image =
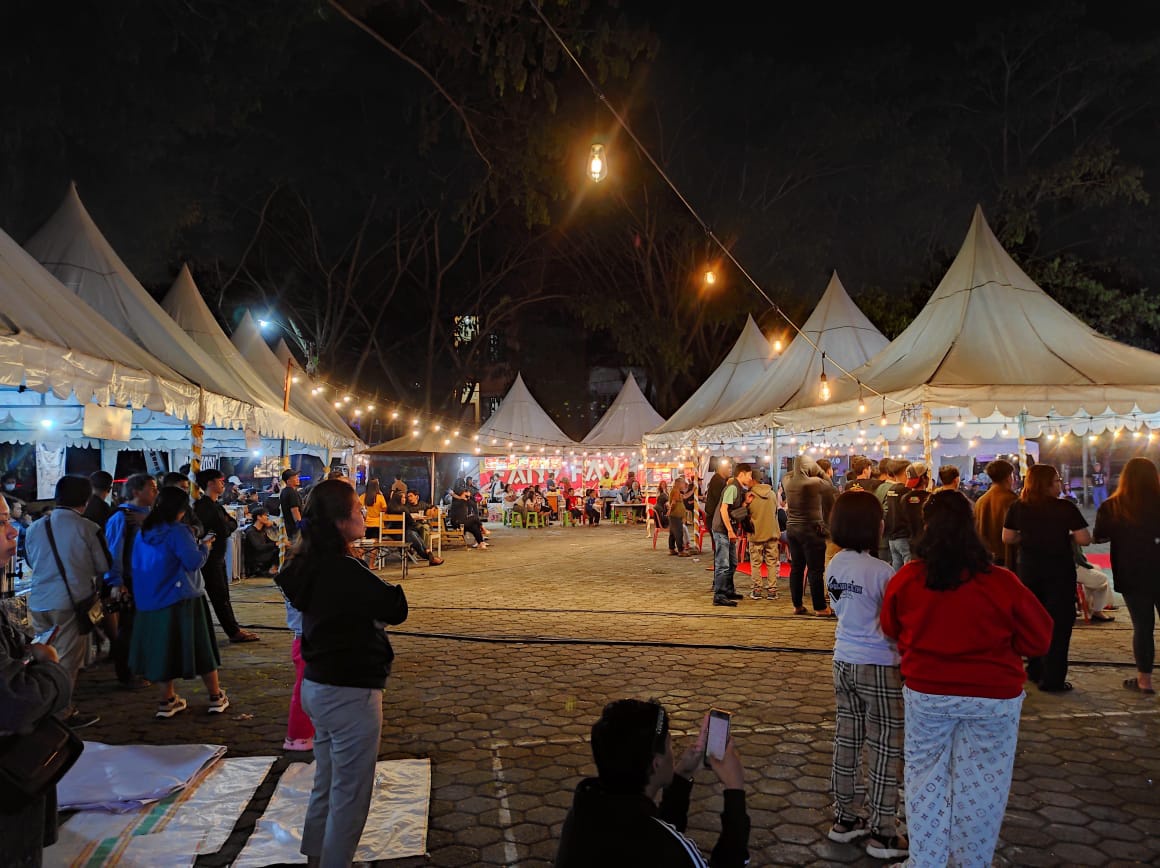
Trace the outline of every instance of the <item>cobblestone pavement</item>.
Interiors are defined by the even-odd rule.
[[[710,704],[733,710],[738,747],[746,766],[753,865],[876,864],[854,846],[832,844],[824,836],[830,821],[828,783],[834,709],[830,669],[834,622],[791,615],[786,588],[780,601],[743,601],[735,611],[711,607],[709,558],[672,559],[637,527],[605,526],[536,530],[495,529],[488,552],[449,547],[444,567],[414,567],[405,583],[412,615],[393,635],[398,658],[387,690],[381,758],[431,757],[433,776],[428,858],[389,863],[396,866],[551,865],[558,831],[578,779],[593,773],[586,735],[605,702],[618,697],[659,697],[671,711],[678,751]],[[1115,625],[1077,626],[1072,643],[1074,693],[1063,695],[1030,694],[1024,710],[1013,788],[996,865],[1111,865],[1160,863],[1160,797],[1157,793],[1160,705],[1119,686],[1132,671],[1128,614],[1120,609]],[[223,647],[223,680],[233,703],[227,715],[209,717],[200,683],[183,687],[192,711],[165,722],[152,719],[153,693],[117,691],[109,667],[101,664],[80,676],[79,705],[103,715],[84,737],[114,743],[212,742],[228,745],[232,756],[279,754],[293,675],[281,601],[269,580],[248,580],[233,587],[239,618],[262,635],[262,643]],[[690,833],[708,853],[719,827],[720,795],[708,772],[699,772],[690,814]],[[226,865],[238,852],[286,763],[302,756],[280,759],[220,854],[200,858],[198,865]]]

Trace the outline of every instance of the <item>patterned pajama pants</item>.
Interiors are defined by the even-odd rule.
[[[955,866],[959,868],[984,868],[991,865],[1008,799],[1017,742],[1020,712],[1025,693],[1011,700],[925,694],[908,688],[903,689],[905,705],[905,787],[910,848],[909,866]]]
[[[834,660],[833,673],[837,712],[831,780],[831,787],[836,803],[836,822],[853,823],[857,815],[849,808],[855,797],[858,775],[865,746],[868,769],[868,788],[866,800],[869,810],[869,826],[874,833],[889,837],[895,834],[904,722],[901,679],[899,667],[850,663]]]

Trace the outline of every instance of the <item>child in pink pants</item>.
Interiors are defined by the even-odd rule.
[[[282,749],[289,751],[313,751],[314,726],[302,707],[300,696],[304,670],[304,663],[301,652],[303,614],[294,608],[286,600],[287,623],[295,637],[292,644],[292,658],[295,668],[296,678],[291,698],[288,719],[287,733]]]

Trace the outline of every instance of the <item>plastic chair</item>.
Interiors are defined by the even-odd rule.
[[[575,523],[572,518],[571,513],[567,505],[565,504],[560,507],[559,512],[561,527],[575,526]]]
[[[524,528],[523,516],[514,509],[510,513],[509,526],[513,528]]]
[[[544,526],[541,514],[537,511],[528,511],[526,515],[526,528],[541,528]]]
[[[703,541],[705,537],[711,535],[706,523],[706,517],[703,510],[698,509],[696,532],[696,541],[699,554],[703,552]]]

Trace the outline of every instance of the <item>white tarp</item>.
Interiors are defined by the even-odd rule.
[[[45,850],[45,868],[102,868],[115,865],[121,868],[175,868],[193,865],[198,855],[216,853],[223,847],[241,815],[275,762],[273,757],[224,758],[184,789],[162,800],[129,813],[111,813],[103,811],[81,811],[71,816],[60,828],[58,842]]]
[[[1160,412],[1160,355],[1124,345],[1098,333],[1053,300],[1017,266],[996,239],[978,207],[960,251],[923,309],[896,339],[852,375],[888,397],[887,412],[895,421],[900,405],[962,408],[968,415],[985,418],[997,413],[1012,419],[1022,412],[1044,419],[1068,420],[1077,416]],[[804,392],[783,411],[768,415],[765,423],[800,430],[851,424],[858,417],[858,382],[845,379],[834,382],[832,402],[819,406],[816,389]],[[882,410],[870,405],[870,413]]]
[[[200,771],[220,759],[226,753],[226,747],[219,745],[108,745],[97,742],[85,742],[85,751],[57,786],[58,805],[61,810],[131,811],[185,788]]]
[[[633,375],[629,373],[618,395],[599,421],[582,441],[583,446],[614,450],[640,450],[645,433],[655,429],[664,423],[664,419],[652,406],[642,392]]]
[[[431,780],[430,759],[407,759],[377,762],[370,810],[355,860],[369,862],[425,855]],[[306,864],[306,857],[300,854],[301,835],[315,770],[314,764],[293,763],[284,772],[266,809],[235,863],[233,868],[256,868],[279,863]]]
[[[770,365],[774,354],[771,345],[750,315],[735,344],[722,362],[706,380],[667,421],[645,437],[644,441],[648,448],[689,446],[696,437],[696,432],[710,420],[716,419],[721,411],[731,406],[760,380]]]
[[[75,394],[79,401],[149,408],[183,418],[196,418],[199,388],[117,331],[92,308],[79,299],[4,232],[0,231],[0,368],[0,385],[26,388],[63,399]]]
[[[73,184],[59,208],[25,246],[57,279],[105,318],[117,331],[205,390],[203,423],[225,427],[256,427],[264,434],[278,434],[279,410],[265,405],[239,379],[207,355],[152,298],[112,248],[82,204]]]
[[[505,447],[510,443],[519,446],[546,446],[574,448],[578,445],[565,434],[548,415],[532,395],[522,378],[522,373],[518,375],[500,405],[479,430],[481,444]]]

